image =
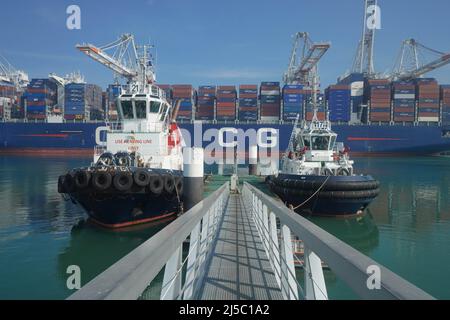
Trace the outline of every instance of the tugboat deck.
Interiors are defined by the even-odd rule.
[[[242,196],[237,194],[231,194],[215,246],[209,267],[205,276],[198,298],[202,300],[280,300],[284,298],[278,286],[267,256],[252,217],[244,205]]]

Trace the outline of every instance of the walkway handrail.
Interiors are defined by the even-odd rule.
[[[88,300],[121,299],[134,300],[139,298],[165,265],[165,270],[161,299],[178,299],[182,293],[184,299],[191,299],[195,289],[196,272],[201,273],[209,248],[217,230],[217,220],[222,216],[229,192],[229,183],[227,182],[217,190],[144,243],[110,267],[68,298],[70,300]],[[190,241],[190,247],[188,257],[186,280],[183,287],[181,283],[182,253],[183,242],[189,237]]]
[[[344,281],[361,299],[399,299],[422,300],[434,299],[433,297],[378,263],[317,226],[313,223],[287,208],[283,203],[270,197],[245,181],[243,191],[244,195],[254,208],[254,218],[260,221],[260,233],[266,233],[260,238],[271,238],[266,246],[269,258],[275,251],[276,258],[271,257],[274,269],[293,268],[293,260],[285,253],[288,251],[292,252],[291,234],[300,238],[304,244],[306,298],[317,299],[328,299],[322,271],[321,259],[325,262],[337,277]],[[292,278],[292,272],[283,271],[284,276],[285,298],[297,298],[298,296],[292,294],[291,289],[297,281]],[[369,289],[368,282],[373,266],[380,271],[379,288]],[[280,232],[282,237],[282,244],[278,246],[278,239]],[[290,265],[284,266],[279,263],[287,260]],[[276,218],[278,219],[281,226],[277,227]],[[283,278],[279,280],[283,290]]]

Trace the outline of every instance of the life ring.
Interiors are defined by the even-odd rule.
[[[340,176],[349,176],[350,174],[349,170],[345,168],[339,168],[337,172],[337,175]]]
[[[145,169],[138,169],[134,172],[133,177],[134,181],[137,186],[141,187],[145,187],[149,184],[150,180],[150,176],[149,172]]]
[[[121,192],[123,192],[127,191],[131,188],[133,184],[133,180],[132,175],[128,172],[119,172],[114,176],[113,183],[115,189]]]
[[[166,193],[171,194],[174,190],[175,186],[175,182],[173,176],[169,174],[168,174],[164,176],[164,189]]]
[[[103,191],[107,189],[111,186],[112,181],[112,177],[110,173],[106,172],[96,172],[93,174],[92,181],[92,185],[95,189],[99,191]]]
[[[331,169],[327,168],[324,168],[323,172],[325,176],[332,176],[334,175]]]
[[[162,192],[164,188],[164,183],[163,179],[160,174],[151,174],[149,180],[149,191],[155,195],[160,195]]]
[[[83,189],[88,188],[91,177],[91,173],[86,170],[78,170],[75,174],[74,178],[75,182],[75,185],[77,189]]]

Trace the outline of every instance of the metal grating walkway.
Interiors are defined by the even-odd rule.
[[[222,224],[219,228],[219,234],[213,249],[213,253],[199,292],[199,299],[204,300],[271,300],[284,299],[278,286],[269,261],[251,215],[245,209],[242,196],[237,194],[231,194],[229,198],[228,203]]]

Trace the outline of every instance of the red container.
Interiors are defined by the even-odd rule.
[[[395,107],[394,110],[394,112],[415,112],[414,108],[408,107]]]
[[[395,116],[394,114],[394,121],[397,122],[414,122],[415,120],[415,118],[411,116]]]
[[[220,90],[231,90],[236,91],[236,87],[231,85],[221,85],[223,86],[218,86],[217,88],[218,92]]]
[[[236,103],[234,102],[219,102],[219,100],[216,104],[216,105],[218,109],[224,107],[231,107],[235,108],[236,107]]]
[[[317,116],[318,120],[323,121],[325,120],[325,112],[317,112]],[[306,119],[307,121],[311,121],[313,117],[314,113],[312,112],[306,112]]]
[[[256,85],[240,85],[239,87],[240,91],[241,89],[244,90],[257,90],[258,88],[258,86]]]

